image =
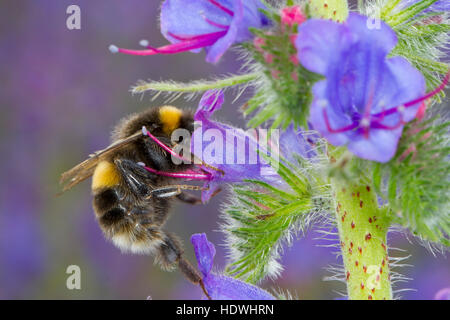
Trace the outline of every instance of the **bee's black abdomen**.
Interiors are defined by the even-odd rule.
[[[102,227],[110,227],[120,223],[125,217],[126,213],[125,209],[120,205],[120,200],[116,189],[112,188],[108,188],[95,193],[93,202],[95,211],[99,222]]]
[[[116,207],[111,209],[106,212],[100,217],[99,222],[102,226],[107,227],[109,227],[117,224],[123,219],[124,219],[126,213],[124,209],[120,207]]]
[[[118,197],[117,192],[113,189],[110,188],[102,191],[98,193],[94,196],[94,206],[99,212],[103,212],[117,205],[119,200]]]

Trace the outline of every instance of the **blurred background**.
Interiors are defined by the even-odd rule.
[[[109,143],[110,130],[122,116],[164,103],[161,99],[151,103],[148,96],[132,96],[128,89],[140,79],[170,79],[185,81],[240,71],[236,55],[228,52],[217,66],[204,63],[204,54],[186,53],[170,56],[136,57],[112,54],[107,50],[110,44],[137,49],[139,40],[147,38],[154,47],[167,43],[159,32],[158,13],[161,1],[151,0],[75,1],[81,7],[81,30],[67,30],[66,25],[66,8],[74,2],[64,0],[0,1],[0,150],[2,157],[0,169],[0,299],[154,299],[199,299],[202,291],[188,282],[177,272],[165,272],[154,266],[152,257],[123,254],[104,239],[93,215],[89,182],[85,182],[60,197],[54,196],[59,190],[58,182],[60,174],[86,158],[89,153],[104,147]],[[286,249],[283,259],[285,268],[280,279],[263,283],[263,287],[289,290],[300,299],[335,299],[343,284],[321,281],[327,274],[325,267],[337,262],[332,249],[319,247],[318,234],[312,231],[304,238],[298,239],[291,248]],[[431,299],[439,289],[450,286],[450,261],[441,254],[434,255],[416,243],[411,245],[404,235],[391,235],[390,245],[405,250],[401,255],[412,255],[406,263],[414,266],[402,268],[401,272],[412,280],[400,287],[416,290],[402,293],[404,299]],[[204,206],[176,205],[166,228],[178,234],[184,241],[187,258],[195,262],[189,239],[193,233],[205,232],[217,248],[216,268],[223,268],[226,262],[223,235],[217,231],[220,219],[218,209],[224,198],[223,194]],[[218,115],[219,119],[241,126],[245,124],[236,111],[245,100],[245,95],[232,105],[232,96]],[[81,270],[81,290],[67,290],[68,265],[78,265]],[[195,109],[197,101],[187,102],[180,98],[174,105]]]

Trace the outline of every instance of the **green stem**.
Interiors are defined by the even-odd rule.
[[[339,22],[343,22],[347,19],[349,11],[348,6],[347,0],[311,0],[309,3],[309,9],[312,17],[317,18],[330,19]]]
[[[232,76],[227,78],[221,79],[214,81],[196,81],[191,83],[169,82],[157,82],[159,81],[141,82],[132,89],[132,93],[143,93],[147,91],[168,92],[184,93],[195,92],[201,92],[209,90],[217,89],[221,89],[247,83],[254,80],[258,77],[258,73],[250,73],[248,74]]]
[[[332,181],[336,202],[336,217],[339,234],[347,284],[348,298],[354,300],[377,300],[392,299],[392,292],[390,280],[386,238],[390,222],[382,210],[378,208],[377,198],[372,186],[368,183],[359,182],[355,184],[344,183],[335,178]]]

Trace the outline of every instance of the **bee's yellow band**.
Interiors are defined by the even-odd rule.
[[[112,187],[119,184],[120,180],[120,176],[115,166],[111,162],[105,161],[101,161],[97,166],[94,172],[92,180],[92,188],[93,190],[97,189],[102,188]]]
[[[180,121],[182,115],[182,111],[179,109],[175,107],[171,106],[164,106],[160,108],[159,114],[160,120],[163,126],[163,129],[164,133],[169,134],[173,131],[179,127]]]

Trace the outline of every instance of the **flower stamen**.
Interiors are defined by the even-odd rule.
[[[220,38],[226,34],[226,31],[220,31],[218,32],[210,33],[197,36],[181,36],[169,34],[174,38],[183,42],[181,42],[164,46],[163,47],[155,48],[147,46],[147,50],[136,50],[120,48],[114,45],[109,46],[109,50],[113,53],[120,53],[132,55],[144,56],[160,54],[173,54],[181,52],[188,51],[201,48],[212,45]]]
[[[398,110],[404,110],[409,107],[413,106],[420,102],[424,101],[432,97],[442,91],[447,85],[450,79],[450,70],[449,70],[443,80],[441,84],[436,88],[427,94],[422,97],[413,100],[396,107],[394,107],[376,114],[373,116],[378,117],[380,116],[383,117],[393,114],[397,112],[401,112]]]
[[[157,175],[169,177],[182,179],[197,180],[209,180],[211,179],[211,175],[207,173],[200,173],[190,170],[185,171],[181,172],[171,172],[159,171],[149,167],[145,166],[143,166],[144,169],[152,173]]]
[[[234,16],[234,12],[216,1],[217,0],[206,0],[208,1],[212,4],[214,5],[223,11],[231,16]]]
[[[186,171],[183,173],[177,173],[177,176],[172,175],[168,175],[169,173],[165,172],[161,172],[154,170],[156,172],[150,171],[154,173],[167,176],[183,178],[201,180],[210,180],[211,174],[206,171],[202,170],[201,169],[202,173],[194,171]],[[191,163],[190,159],[186,159],[185,157],[181,156],[174,151],[163,143],[156,137],[147,130],[144,125],[142,128],[142,134],[149,137],[164,150],[170,154],[174,157],[187,163]],[[206,167],[214,170],[224,175],[223,170],[216,168],[202,161],[202,165]],[[191,175],[191,177],[187,177],[187,175]],[[149,171],[151,170],[146,169]]]
[[[229,26],[218,23],[211,20],[206,17],[207,16],[202,16],[205,21],[209,24],[216,27],[222,29],[226,29],[226,31],[229,27]]]

